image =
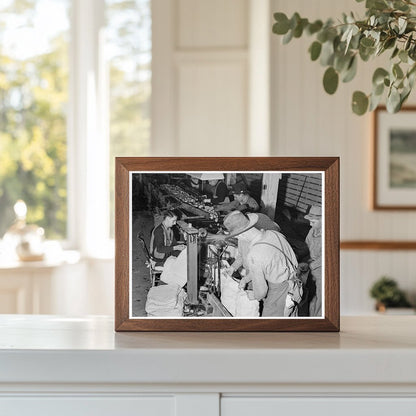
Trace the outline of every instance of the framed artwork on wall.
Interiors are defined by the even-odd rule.
[[[405,107],[399,113],[393,114],[388,113],[385,107],[380,107],[374,111],[374,131],[373,164],[374,168],[373,177],[373,209],[378,210],[411,210],[416,209],[416,107]]]
[[[116,200],[115,331],[339,331],[339,159],[335,157],[308,158],[147,158],[116,158]]]

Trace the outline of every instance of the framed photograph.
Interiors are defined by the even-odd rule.
[[[385,107],[380,107],[374,113],[374,146],[373,209],[398,210],[405,210],[416,209],[416,107],[403,108],[399,113],[393,114],[388,113]]]
[[[116,158],[116,192],[115,331],[339,331],[339,159],[335,157],[309,158],[141,158]]]

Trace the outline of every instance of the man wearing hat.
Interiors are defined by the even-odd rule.
[[[244,289],[247,284],[251,281],[253,285],[254,299],[263,301],[262,317],[284,316],[284,313],[290,278],[295,275],[298,264],[294,252],[283,235],[276,231],[266,230],[259,230],[254,227],[258,218],[257,214],[249,214],[249,217],[238,211],[233,211],[224,218],[224,225],[230,232],[228,238],[235,237],[248,245],[247,255],[244,264],[248,270],[246,276],[241,279],[240,288]]]
[[[240,239],[238,242],[238,254],[235,260],[231,266],[227,269],[227,273],[231,275],[242,267],[247,268],[247,265],[243,264],[247,256],[249,247],[249,243]],[[280,226],[270,219],[266,214],[262,213],[248,213],[246,214],[249,219],[253,217],[253,216],[257,216],[257,220],[254,226],[256,229],[265,231],[269,230],[281,232]]]
[[[259,211],[259,206],[255,199],[251,197],[249,193],[245,184],[241,182],[234,184],[231,194],[232,193],[235,199],[229,203],[223,204],[219,204],[215,210],[228,212],[235,210],[246,212],[255,212]]]
[[[310,316],[321,316],[322,312],[322,210],[321,206],[316,205],[312,205],[309,212],[305,217],[311,223],[311,228],[305,240],[305,241],[308,246],[310,254],[309,267],[310,265],[311,274],[316,286],[316,292],[311,301],[309,307]]]

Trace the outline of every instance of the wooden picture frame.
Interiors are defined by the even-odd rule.
[[[416,107],[403,107],[399,113],[393,114],[388,113],[385,107],[378,107],[373,114],[373,210],[416,210],[416,204],[416,162],[416,127],[415,123]]]
[[[271,157],[241,158],[223,157],[217,158],[145,157],[124,157],[116,159],[115,282],[115,331],[269,331],[339,331],[339,157]],[[154,183],[159,181],[159,174],[167,176],[169,181],[173,181],[175,176],[187,175],[192,178],[203,173],[221,173],[229,180],[237,178],[251,178],[258,174],[261,179],[261,190],[268,187],[262,183],[264,178],[273,178],[275,174],[288,181],[297,177],[320,177],[322,181],[322,275],[323,279],[322,298],[322,312],[320,316],[285,317],[243,317],[207,316],[167,317],[134,316],[133,309],[133,277],[133,263],[137,257],[136,240],[133,221],[133,200],[144,191],[140,189],[159,189],[160,185],[144,181],[150,178]],[[189,240],[186,248],[188,259],[187,285],[188,297],[194,289],[191,286],[189,269],[192,256]],[[216,309],[211,297],[207,308],[200,306],[208,312]],[[218,277],[222,274],[221,263],[218,267]],[[138,190],[133,190],[133,182],[138,184]],[[302,197],[306,197],[305,191],[299,191]],[[193,238],[199,239],[198,233]],[[215,283],[212,277],[213,286],[215,290]],[[146,307],[149,301],[147,294]],[[216,226],[222,222],[217,220]],[[181,233],[185,236],[186,229]],[[251,213],[248,218],[254,218]]]

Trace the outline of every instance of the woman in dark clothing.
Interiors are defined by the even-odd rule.
[[[166,259],[170,256],[177,256],[186,246],[183,244],[177,244],[172,228],[176,224],[177,216],[173,211],[168,211],[165,215],[162,223],[153,229],[150,242],[150,253],[156,261],[156,265],[163,265]]]

